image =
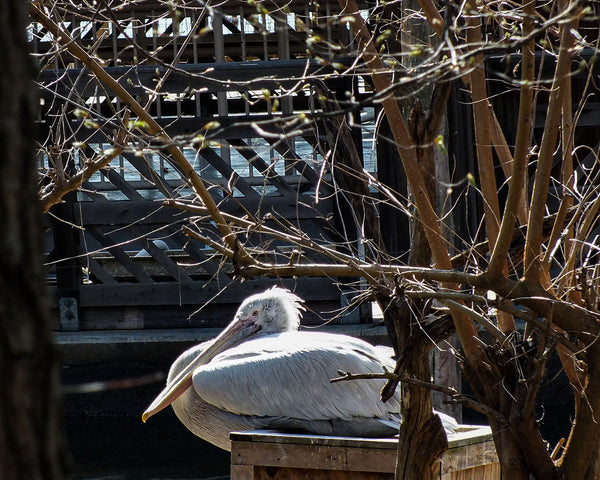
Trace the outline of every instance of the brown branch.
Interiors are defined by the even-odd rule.
[[[195,231],[189,227],[185,226],[182,229],[184,234],[188,237],[192,238],[199,241],[223,255],[231,260],[235,257],[235,252],[225,247],[220,243],[211,239],[210,238]]]
[[[521,67],[522,71],[519,110],[517,125],[517,135],[511,176],[509,180],[509,189],[497,243],[493,250],[488,269],[492,274],[500,274],[504,271],[507,260],[507,255],[512,239],[512,233],[515,227],[517,218],[514,212],[518,212],[519,206],[524,199],[524,179],[526,171],[532,123],[533,93],[533,85],[535,70],[535,41],[532,37],[522,48]],[[530,35],[534,28],[535,0],[523,0],[524,7],[523,36]]]
[[[524,262],[525,278],[534,282],[542,282],[543,267],[541,261],[542,225],[545,211],[554,152],[560,124],[560,118],[565,90],[562,85],[571,68],[571,60],[575,37],[572,33],[572,29],[576,27],[579,21],[579,16],[575,16],[571,20],[561,24],[559,28],[560,34],[560,45],[557,63],[548,102],[548,107],[535,175],[528,225]]]
[[[478,168],[482,194],[483,205],[485,213],[485,222],[488,240],[492,250],[497,239],[500,219],[500,210],[497,192],[497,186],[495,178],[491,144],[491,135],[490,130],[493,126],[493,121],[489,113],[483,53],[477,53],[474,57],[474,68],[470,71],[469,78],[471,89],[472,105]],[[466,39],[471,50],[482,41],[480,19],[471,11],[466,17]]]
[[[93,174],[108,166],[112,161],[123,152],[127,130],[120,128],[113,141],[113,148],[107,153],[103,153],[96,158],[85,163],[84,168],[80,170],[74,175],[67,179],[63,176],[54,183],[51,190],[41,196],[41,201],[43,212],[47,213],[50,208],[60,202],[65,195],[80,188],[83,183],[91,178]],[[126,111],[122,121],[122,125],[127,125],[129,118],[129,112]]]
[[[597,216],[600,209],[600,198],[596,189],[593,193],[596,197],[592,202],[581,202],[578,208],[583,208],[584,212],[579,222],[578,232],[575,238],[576,241],[572,241],[568,249],[569,256],[562,269],[558,286],[557,292],[562,292],[566,289],[568,285],[573,283],[573,278],[575,275],[575,264],[579,253],[584,244],[585,240],[589,235],[590,231],[597,222]]]
[[[576,409],[572,430],[559,468],[562,478],[569,479],[582,478],[582,474],[587,470],[591,460],[598,455],[598,438],[600,434],[600,423],[597,418],[600,411],[600,343],[591,346],[587,359],[588,369],[588,380],[583,397]]]
[[[428,22],[432,29],[440,39],[444,39],[444,22],[436,6],[432,0],[418,0],[418,2],[423,11]]]
[[[277,264],[256,262],[255,264],[241,268],[241,273],[249,277],[273,276],[280,277],[289,277],[323,275],[344,277],[369,275],[375,277],[381,274],[415,280],[437,281],[446,284],[460,284],[465,286],[494,291],[499,295],[527,308],[544,318],[551,318],[559,327],[568,332],[581,332],[582,338],[587,338],[589,342],[593,342],[600,329],[599,316],[591,311],[569,302],[558,300],[538,285],[525,281],[520,281],[492,276],[486,273],[478,274],[471,274],[455,271],[395,265],[374,265],[354,259],[351,263],[345,265],[333,264]]]
[[[410,377],[400,375],[387,371],[384,367],[384,372],[380,373],[368,373],[354,374],[350,372],[338,371],[339,376],[330,380],[331,383],[368,379],[382,379],[391,380],[395,382],[405,383],[426,389],[442,393],[450,397],[452,403],[459,403],[464,405],[487,416],[494,418],[504,424],[508,424],[508,419],[499,412],[458,392],[454,388],[442,386],[434,383],[420,380]]]
[[[452,267],[450,258],[437,216],[430,201],[422,174],[417,160],[415,147],[412,142],[399,106],[395,98],[388,95],[381,101],[398,149],[410,189],[423,224],[428,241],[431,247],[433,258],[438,267],[450,270]],[[371,73],[371,77],[377,92],[382,92],[390,89],[392,80],[379,55],[374,44],[373,39],[360,13],[355,0],[339,0],[343,14],[353,16],[351,27],[356,37],[363,60]],[[480,344],[477,340],[478,335],[471,320],[461,312],[455,311],[453,315],[457,332],[462,344],[470,359],[474,360],[480,356]]]

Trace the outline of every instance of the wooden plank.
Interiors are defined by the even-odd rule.
[[[93,277],[104,284],[110,284],[114,285],[118,284],[114,277],[106,270],[91,256],[87,256],[85,260],[88,266],[90,277]]]
[[[111,225],[126,225],[134,223],[141,225],[166,224],[172,223],[176,224],[181,222],[192,215],[173,208],[162,207],[160,202],[146,200],[134,201],[118,200],[120,201],[98,202],[80,202],[81,218],[84,219],[86,225],[96,226]]]
[[[446,473],[465,470],[471,468],[483,465],[497,463],[498,459],[493,441],[488,441],[481,443],[476,443],[455,448],[449,448],[443,458],[441,473]]]
[[[254,431],[232,432],[230,436],[233,441],[242,441],[251,442],[257,445],[265,443],[295,446],[300,445],[318,445],[336,447],[361,448],[376,450],[391,450],[395,451],[397,448],[397,439],[393,437],[387,438],[365,438],[334,436],[330,436],[311,434],[294,434],[265,430],[252,430]]]
[[[146,331],[157,330],[174,330],[194,328],[204,330],[218,327],[222,328],[231,321],[239,305],[235,303],[227,303],[218,304],[210,301],[206,303],[163,305],[136,305],[116,307],[80,307],[80,321],[81,329],[88,331],[131,328],[133,317]],[[317,311],[329,311],[339,308],[339,299],[323,302],[315,302],[309,301],[308,305]],[[303,319],[303,325],[314,327],[323,325],[323,320],[312,313],[307,313]],[[385,332],[382,336],[368,335],[372,340],[379,343],[386,342]],[[369,329],[365,328],[356,332],[363,331],[367,333]],[[132,312],[136,312],[135,317]]]
[[[154,282],[142,284],[121,284],[117,286],[86,284],[81,286],[80,297],[80,307],[128,306],[145,305],[188,305],[192,304],[201,305],[208,302],[220,304],[239,304],[243,299],[252,294],[257,293],[279,282],[272,279],[257,279],[250,282],[236,283],[234,288],[227,289],[225,295],[220,295],[224,286],[211,281],[200,288],[198,282],[181,284],[174,282]],[[325,301],[333,299],[339,299],[339,292],[330,279],[314,277],[296,283],[292,281],[284,282],[300,296],[306,300],[319,301]]]
[[[278,153],[280,153],[287,160],[291,159],[291,164],[298,173],[308,180],[310,184],[316,187],[320,179],[319,175],[292,149],[287,142],[280,139],[276,139],[268,138],[268,140]]]
[[[223,175],[223,177],[227,180],[227,184],[233,186],[247,197],[258,197],[259,195],[238,173],[234,171],[232,167],[211,148],[207,147],[199,152],[202,157]]]
[[[181,136],[191,142],[202,126],[210,122],[217,122],[222,126],[211,134],[211,138],[216,140],[233,138],[244,139],[262,137],[254,126],[259,125],[265,135],[279,136],[287,133],[284,127],[285,122],[290,120],[290,116],[277,115],[269,116],[262,114],[250,113],[248,114],[231,115],[224,117],[218,115],[199,117],[188,115],[181,115],[176,118],[156,118],[157,123],[171,136]],[[85,141],[91,144],[99,144],[106,140],[106,136],[111,134],[110,129],[102,128],[92,131],[80,128],[80,121],[66,119],[70,124],[73,131],[72,138],[78,141]],[[311,124],[299,125],[295,131],[307,138],[314,134],[313,127],[318,128],[320,123],[318,120]],[[43,120],[38,123],[39,129],[39,138],[44,139],[48,135],[51,125]]]
[[[141,225],[180,224],[192,214],[173,208],[160,207],[160,202],[146,200],[140,201],[126,201],[121,200],[108,202],[80,202],[81,218],[85,219],[85,224],[94,226],[111,225],[127,225],[133,223]],[[262,198],[244,199],[244,209],[240,206],[239,199],[221,199],[219,203],[224,212],[234,215],[245,215],[249,212],[260,211],[264,213],[276,210],[279,215],[289,220],[308,220],[314,218],[316,214],[326,215],[330,212],[331,204],[328,200],[321,200],[318,205],[314,205],[314,197],[307,195],[294,195],[284,196],[270,196]],[[79,212],[76,212],[77,221],[80,221]]]
[[[278,191],[285,195],[286,194],[294,193],[295,191],[280,175],[275,172],[271,165],[267,164],[261,156],[257,153],[243,140],[239,139],[230,138],[226,141],[231,145],[248,161],[249,165],[257,169],[265,178],[270,184],[276,187]]]
[[[277,468],[256,466],[254,469],[254,480],[305,480],[309,479],[316,480],[394,480],[394,474],[390,473],[362,472],[318,469],[298,469],[281,467]],[[238,478],[232,475],[231,480]]]
[[[192,278],[186,273],[185,269],[176,264],[163,250],[159,248],[151,241],[147,241],[145,248],[156,261],[162,267],[172,276],[175,281],[180,282],[193,282]]]
[[[179,245],[182,245],[183,251],[190,255],[190,263],[194,262],[202,267],[210,276],[214,280],[223,284],[230,283],[231,279],[222,267],[221,262],[219,258],[214,258],[214,251],[212,250],[201,248],[199,246],[199,242],[190,242],[188,237],[186,237],[180,230],[171,236],[171,238],[177,241]]]
[[[234,465],[232,464],[230,468],[230,478],[238,480],[255,480],[255,466],[239,465]]]
[[[168,181],[155,170],[150,168],[148,160],[144,157],[140,157],[134,154],[127,152],[123,152],[122,155],[140,174],[150,182],[154,181],[158,189],[161,190],[166,197],[171,197],[176,196],[174,188],[170,186]]]
[[[487,465],[471,468],[442,475],[439,480],[499,480],[501,477],[501,470],[499,462]]]
[[[238,86],[242,89],[276,89],[293,87],[303,75],[317,74],[322,75],[331,75],[334,80],[337,74],[332,67],[320,65],[316,60],[302,59],[282,60],[178,64],[176,69],[171,70],[161,90],[172,93],[183,93],[191,89],[212,92],[227,92]],[[43,84],[53,86],[52,91],[42,89],[40,95],[44,98],[53,97],[57,94],[67,96],[73,88],[83,97],[97,95],[97,86],[92,75],[88,72],[77,69],[57,69],[40,72],[39,81]],[[145,94],[145,88],[154,88],[157,79],[164,77],[167,69],[162,66],[138,65],[132,71],[132,67],[108,67],[104,70],[114,78],[119,79],[119,83],[133,96]],[[353,57],[341,57],[335,62],[352,64]]]
[[[94,202],[99,202],[97,203],[104,202],[105,204],[109,201],[106,196],[100,193],[97,193],[98,183],[96,182],[93,183],[89,181],[84,181],[82,185],[82,189],[89,198]],[[81,206],[81,201],[80,204]]]
[[[272,55],[277,51],[280,29],[276,27],[276,31],[246,32],[242,34],[232,22],[219,15],[214,15],[213,20],[213,26],[222,18],[224,25],[238,30],[237,32],[225,33],[221,42],[223,46],[223,55],[215,55],[215,44],[220,40],[217,29],[195,38],[193,42],[184,47],[177,44],[178,59],[180,63],[209,62],[213,61],[214,57],[229,58],[235,61],[242,58],[242,39],[247,54],[245,58],[252,57],[265,59],[263,45],[267,44]],[[144,57],[155,62],[158,58],[170,64],[175,54],[173,43],[179,40],[173,36],[172,24],[166,30],[159,35],[152,38],[152,45],[147,48],[140,50],[132,47],[132,43],[128,38],[114,36],[82,42],[84,45],[95,42],[94,57],[103,59],[114,60],[115,54],[114,50],[127,50],[119,52],[120,65],[134,64],[133,59],[137,57],[139,63]],[[306,42],[309,32],[298,32],[287,24],[288,38],[286,45],[290,53],[287,57],[279,55],[279,58],[306,58]],[[38,53],[46,53],[51,52],[51,42],[43,41],[38,43]],[[149,40],[143,28],[134,28],[136,36],[141,35],[140,39]],[[61,52],[61,57],[66,65],[74,57],[68,52]],[[157,18],[152,15],[145,25],[150,25],[154,22],[151,18]],[[72,28],[66,28],[77,38],[76,31]],[[143,17],[138,17],[140,25],[146,22]],[[137,42],[141,45],[146,42]]]
[[[123,176],[111,168],[101,170],[101,172],[107,179],[119,190],[126,195],[129,200],[143,200],[143,198],[123,177]]]
[[[305,469],[316,469],[367,472],[393,473],[396,455],[396,450],[378,449],[376,455],[367,449],[342,446],[308,445],[295,445],[291,449],[289,445],[273,443],[260,443],[257,449],[257,444],[250,442],[237,441],[232,444],[232,464],[239,465],[258,465],[272,467],[283,467]]]

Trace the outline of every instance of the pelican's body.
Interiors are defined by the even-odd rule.
[[[196,435],[226,450],[230,450],[229,432],[253,429],[275,429],[301,431],[317,434],[372,437],[392,436],[398,432],[400,405],[399,392],[384,404],[380,399],[380,392],[385,380],[356,380],[331,383],[331,379],[340,376],[339,372],[364,373],[382,373],[384,368],[391,370],[395,367],[390,348],[375,347],[361,340],[343,335],[298,331],[301,303],[300,299],[286,290],[274,288],[246,300],[241,306],[234,320],[217,339],[194,347],[183,353],[172,365],[165,389],[143,415],[144,420],[170,403],[181,422]],[[456,426],[450,417],[441,416],[448,430]]]

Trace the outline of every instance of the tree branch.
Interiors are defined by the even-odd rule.
[[[381,101],[394,137],[415,203],[421,217],[426,235],[430,245],[435,262],[439,268],[452,269],[451,261],[436,214],[430,201],[416,156],[416,152],[397,102],[393,96],[388,95]],[[360,14],[355,0],[339,0],[343,13],[354,17],[351,27],[357,39],[363,60],[370,72],[376,91],[382,92],[390,88],[392,78],[386,73],[386,69],[375,47],[373,40]],[[453,317],[455,322],[457,333],[465,350],[473,360],[479,357],[480,344],[477,340],[477,333],[469,317],[458,311],[453,311]]]
[[[525,278],[533,282],[542,282],[543,267],[541,261],[542,227],[548,192],[549,182],[558,132],[561,123],[560,118],[565,90],[563,83],[571,70],[571,63],[572,51],[575,39],[571,29],[576,27],[579,21],[579,15],[559,25],[560,43],[558,59],[548,102],[548,107],[535,175],[529,217],[526,241],[524,262]]]
[[[91,178],[93,174],[108,166],[112,161],[124,151],[124,147],[127,131],[125,128],[120,128],[113,141],[113,148],[94,159],[85,163],[84,168],[68,179],[63,179],[54,183],[50,191],[45,193],[41,196],[41,200],[43,212],[47,213],[52,206],[60,202],[65,194],[79,189],[83,183]],[[129,118],[129,112],[126,111],[123,118],[122,125],[127,125]]]
[[[397,382],[410,384],[415,386],[442,393],[450,397],[451,402],[462,404],[485,415],[497,419],[500,423],[508,424],[508,419],[499,412],[458,392],[454,388],[442,386],[431,382],[427,382],[410,377],[395,374],[384,369],[383,373],[363,373],[355,374],[350,372],[338,371],[339,376],[330,380],[331,383],[346,381],[351,381],[365,379],[385,379]]]

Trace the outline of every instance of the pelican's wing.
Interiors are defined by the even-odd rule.
[[[379,400],[379,393],[385,381],[380,379],[374,380],[361,380],[330,383],[330,379],[339,377],[339,371],[355,373],[383,373],[382,365],[393,369],[393,362],[378,349],[362,341],[347,336],[306,332],[287,332],[246,342],[217,356],[209,363],[198,368],[193,374],[193,385],[198,395],[206,402],[219,408],[236,414],[265,417],[286,417],[315,420],[370,418],[388,419],[391,413],[398,413],[400,409],[397,396],[384,404]]]

